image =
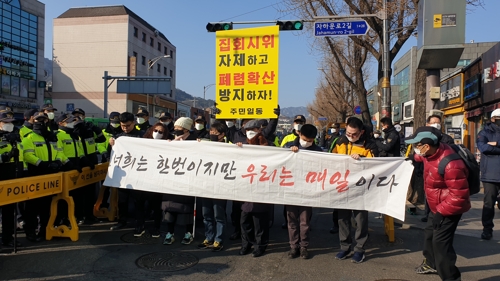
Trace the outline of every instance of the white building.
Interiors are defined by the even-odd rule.
[[[103,78],[105,70],[109,76],[154,76],[171,77],[171,94],[158,96],[149,95],[149,109],[150,117],[161,110],[176,115],[175,89],[176,63],[176,47],[168,40],[164,34],[149,24],[143,19],[123,5],[113,6],[71,8],[58,17],[54,19],[53,44],[53,87],[52,100],[55,107],[62,111],[68,111],[76,107],[84,109],[87,117],[103,117],[104,102],[103,98],[104,84]],[[147,102],[146,95],[141,93],[133,94],[116,94],[116,81],[109,86],[108,113],[113,111],[122,112],[127,111],[136,113],[139,107],[146,107]],[[148,70],[149,61],[160,57],[152,67]],[[168,54],[169,58],[160,58]]]

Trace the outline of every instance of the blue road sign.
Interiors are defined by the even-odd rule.
[[[327,121],[328,120],[327,117],[318,117],[318,121]]]
[[[314,27],[315,36],[349,36],[366,35],[370,28],[365,20],[356,20],[354,21],[345,21],[323,22],[315,22],[315,29]]]
[[[67,103],[66,106],[66,111],[70,112],[74,111],[74,103]]]
[[[354,108],[354,113],[358,115],[362,113],[361,107],[359,105]]]

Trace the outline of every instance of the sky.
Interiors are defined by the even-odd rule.
[[[286,0],[239,0],[225,1],[215,0],[211,1],[195,0],[186,1],[166,0],[149,0],[145,1],[127,0],[41,0],[45,5],[45,58],[51,58],[52,41],[53,19],[72,7],[87,7],[109,5],[124,5],[164,34],[177,48],[176,70],[177,74],[176,81],[177,88],[181,89],[194,96],[203,97],[203,86],[215,83],[215,33],[208,33],[205,27],[208,22],[227,21],[241,22],[246,21],[258,21],[289,20],[297,19],[294,13],[286,10]],[[279,103],[281,107],[305,106],[313,101],[315,90],[322,76],[321,65],[321,54],[314,50],[313,30],[308,30],[306,26],[302,32],[280,32],[279,82]],[[466,20],[466,41],[485,42],[500,41],[500,32],[495,32],[494,26],[500,6],[500,0],[484,0],[485,8],[478,8],[468,12]],[[405,43],[396,60],[413,46],[417,44],[415,36]],[[215,99],[215,87],[210,87],[206,92],[206,99]],[[376,79],[370,79],[366,86],[368,88],[376,84]],[[252,25],[235,25],[233,29],[252,27]]]

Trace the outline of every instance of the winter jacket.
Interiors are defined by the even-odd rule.
[[[293,141],[289,142],[284,145],[284,148],[290,148],[293,146],[295,146],[299,148],[299,149],[315,151],[319,151],[322,152],[323,150],[317,144],[313,142],[314,143],[310,146],[306,148],[302,147],[300,144],[300,138],[297,138]]]
[[[441,143],[450,144],[448,145],[453,144],[455,143],[453,138],[449,135],[444,133],[442,133],[442,137],[440,141]]]
[[[298,135],[295,130],[294,128],[291,133],[285,136],[282,141],[280,146],[283,147],[285,146],[285,144],[291,141],[294,141],[298,136]]]
[[[385,132],[384,133],[384,141],[378,140],[376,142],[378,149],[381,157],[400,157],[400,135],[393,126],[383,131]]]
[[[227,136],[228,142],[235,143],[234,140],[234,138],[238,131],[241,131],[237,129],[236,126],[232,125],[234,126],[228,128],[227,132]]]
[[[324,149],[331,153],[333,150],[335,146],[337,141],[339,140],[340,136],[340,134],[336,133],[332,133],[334,134],[329,135],[328,134],[329,138],[325,139],[324,145]]]
[[[374,157],[378,156],[378,150],[376,145],[373,141],[369,139],[365,140],[365,136],[354,143],[350,142],[345,135],[342,135],[337,141],[332,153],[342,154],[347,155],[358,154],[362,157]]]
[[[204,128],[200,130],[194,130],[193,132],[197,139],[210,139],[210,135],[209,131],[205,128]]]
[[[423,157],[419,155],[414,156],[415,161],[424,163],[424,188],[427,200],[430,210],[434,213],[438,212],[445,216],[458,215],[467,212],[471,207],[469,195],[469,188],[467,179],[468,175],[468,169],[463,161],[459,159],[450,161],[445,169],[443,178],[438,172],[438,166],[442,159],[447,156],[456,152],[447,144],[441,143],[435,154],[427,157]]]
[[[493,182],[497,183],[500,182],[500,127],[493,123],[487,123],[482,130],[478,133],[477,140],[477,146],[481,154],[480,166],[481,172],[481,181],[488,182]],[[489,145],[488,142],[497,142],[496,146]]]

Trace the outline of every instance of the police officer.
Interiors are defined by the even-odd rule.
[[[59,172],[63,165],[71,165],[69,161],[60,148],[58,148],[56,135],[47,129],[48,116],[42,112],[38,112],[33,115],[34,120],[33,131],[22,139],[23,154],[24,160],[27,165],[29,176],[34,176],[50,174]],[[50,214],[50,208],[51,196],[47,196],[26,201],[26,204],[24,217],[25,223],[24,227],[27,240],[34,242],[38,242],[44,240],[46,235],[46,229]],[[38,235],[35,234],[38,227],[37,214],[40,218],[40,229]]]
[[[123,132],[120,125],[119,116],[120,114],[117,112],[111,112],[109,116],[109,123],[106,127],[106,128],[102,130],[102,132],[105,138],[105,142],[98,143],[97,145],[99,153],[101,154],[102,160],[101,162],[107,162],[108,159],[111,151],[111,147],[109,144],[109,140],[114,137],[115,137]]]
[[[137,117],[136,121],[137,121],[136,129],[139,131],[143,131],[144,132],[151,127],[151,124],[149,122],[149,113],[146,109],[142,108],[139,108],[138,112],[135,116]]]
[[[11,122],[16,121],[6,112],[1,112],[0,117],[0,181],[14,179],[22,177],[23,169],[22,147],[20,143],[20,138],[18,133],[13,132],[14,128],[14,124]],[[15,213],[16,203],[5,205],[0,207],[2,210],[2,242],[4,246],[14,247],[14,242],[13,235],[15,228]],[[20,242],[16,240],[16,246],[21,246]]]
[[[302,115],[296,115],[293,122],[293,128],[292,133],[289,134],[284,137],[282,141],[280,146],[283,147],[289,142],[294,141],[298,136],[300,129],[306,122],[306,118]]]
[[[58,124],[55,121],[55,111],[57,111],[57,109],[53,107],[53,105],[49,103],[50,104],[45,104],[42,108],[43,112],[47,115],[49,122],[48,120],[47,126],[48,130],[52,132],[57,132],[58,128]]]
[[[35,109],[31,109],[24,112],[24,120],[25,120],[23,125],[20,129],[20,136],[21,140],[28,134],[31,132],[32,132],[33,126],[34,121],[33,116],[39,110]]]

